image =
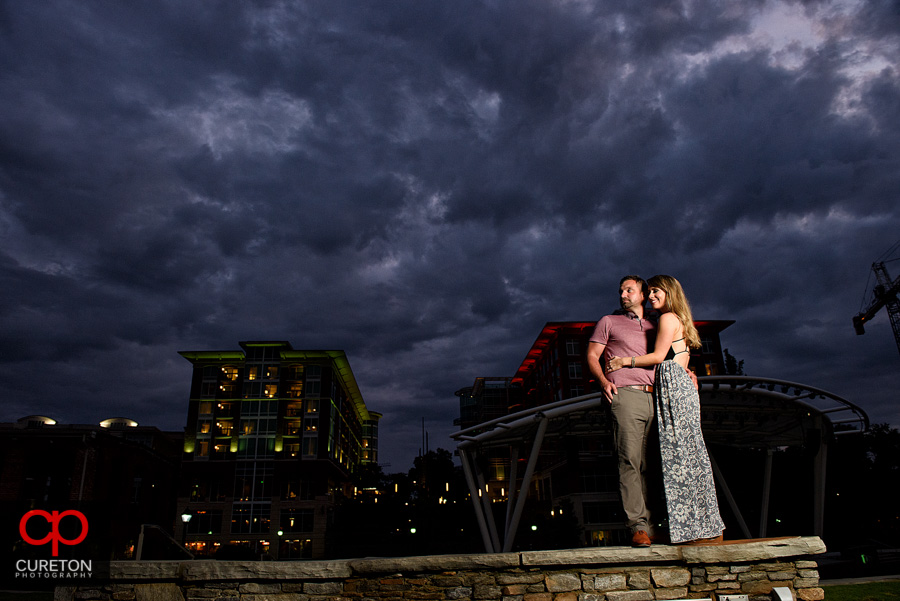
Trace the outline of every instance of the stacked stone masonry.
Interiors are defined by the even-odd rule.
[[[494,554],[293,562],[113,562],[110,583],[88,587],[61,587],[56,590],[55,601],[491,601],[643,601],[697,599],[717,600],[720,595],[746,595],[750,601],[769,601],[774,587],[788,587],[796,600],[809,601],[824,600],[814,556],[826,550],[818,537],[798,537],[693,547],[654,546],[646,550],[622,547]]]

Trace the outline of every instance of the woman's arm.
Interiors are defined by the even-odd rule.
[[[609,369],[613,371],[625,367],[649,367],[663,362],[675,338],[680,321],[674,313],[668,312],[660,315],[657,331],[657,335],[653,352],[638,357],[613,357],[609,363]]]

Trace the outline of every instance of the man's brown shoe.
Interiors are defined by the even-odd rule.
[[[637,530],[633,535],[632,540],[632,547],[651,547],[651,541],[649,536],[646,531],[641,530]]]

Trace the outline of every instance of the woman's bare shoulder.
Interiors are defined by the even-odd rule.
[[[660,315],[659,320],[658,320],[660,324],[672,325],[672,324],[676,325],[681,324],[681,322],[677,315],[673,312],[669,311]]]

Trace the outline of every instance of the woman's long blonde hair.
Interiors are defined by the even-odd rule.
[[[690,307],[680,283],[674,277],[666,275],[657,275],[650,278],[647,283],[649,288],[658,288],[664,291],[666,296],[664,311],[669,311],[675,314],[683,324],[685,341],[689,347],[699,348],[701,344],[698,332],[694,324]]]

